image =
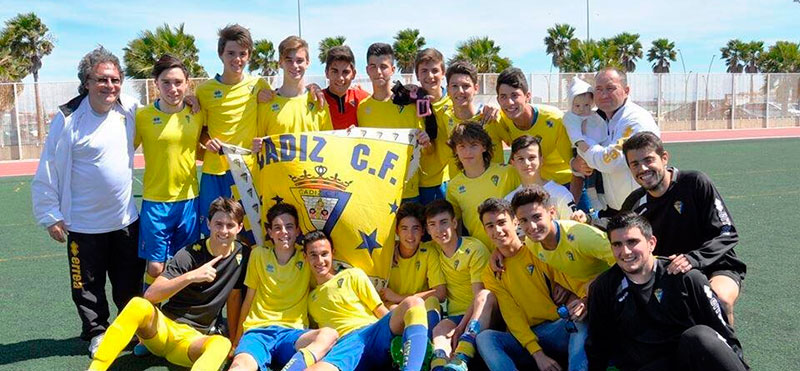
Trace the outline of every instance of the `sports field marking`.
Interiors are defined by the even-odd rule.
[[[0,258],[0,263],[12,261],[29,260],[42,259],[56,257],[64,257],[67,255],[63,253],[58,253],[60,254],[48,254],[32,256],[24,256],[8,258]]]
[[[760,197],[786,196],[793,195],[800,195],[800,190],[796,190],[794,191],[775,192],[761,193],[754,194],[734,195],[724,197],[727,199],[742,199]]]

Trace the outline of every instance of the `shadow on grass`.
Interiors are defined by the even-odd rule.
[[[71,356],[84,354],[88,354],[87,347],[88,343],[82,340],[78,337],[63,339],[36,339],[23,341],[16,343],[0,344],[0,365],[4,365],[19,362],[36,359],[60,356]]]
[[[171,371],[187,370],[189,369],[180,366],[174,365],[162,358],[153,355],[149,355],[142,357],[138,357],[129,352],[125,352],[117,358],[109,369],[110,370],[140,371],[158,367],[159,369],[164,368]]]

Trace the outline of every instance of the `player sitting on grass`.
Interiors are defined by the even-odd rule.
[[[479,211],[484,226],[496,248],[505,258],[506,272],[498,276],[487,267],[482,274],[483,283],[496,296],[502,316],[510,331],[483,330],[477,337],[478,350],[490,370],[531,369],[534,364],[541,370],[561,370],[556,359],[568,358],[568,370],[585,370],[587,366],[584,344],[587,333],[585,325],[578,327],[569,319],[560,318],[560,304],[552,300],[554,283],[569,287],[568,280],[564,275],[538,259],[520,240],[516,233],[518,222],[508,201],[492,198],[481,204]],[[565,301],[576,298],[574,294],[568,293]]]
[[[136,114],[136,125],[135,148],[141,143],[147,164],[144,174],[144,186],[140,216],[139,257],[148,260],[144,280],[144,290],[163,272],[165,263],[181,248],[197,240],[199,236],[196,198],[198,194],[196,155],[197,144],[203,125],[203,114],[194,115],[184,101],[188,86],[188,76],[187,69],[180,60],[166,53],[155,64],[152,73],[159,91],[159,98],[151,105],[138,110]]]
[[[445,281],[440,264],[438,254],[430,243],[421,243],[424,232],[424,207],[417,203],[403,203],[397,211],[396,233],[399,239],[396,243],[394,256],[387,288],[380,290],[380,294],[385,303],[391,309],[407,297],[416,296],[424,300],[427,312],[429,335],[431,331],[441,319],[440,302],[445,300],[446,296]]]
[[[107,370],[135,333],[151,353],[165,358],[171,363],[196,370],[218,370],[227,358],[231,345],[228,339],[220,335],[207,335],[221,309],[227,302],[231,337],[235,338],[237,318],[229,314],[240,311],[240,288],[244,274],[242,266],[247,264],[248,248],[236,241],[236,236],[242,228],[244,211],[238,202],[220,197],[211,204],[208,215],[209,219],[210,236],[180,250],[167,265],[163,273],[153,283],[142,298],[133,298],[107,330],[90,366],[89,370]],[[153,304],[168,300],[159,309]]]
[[[340,45],[330,49],[327,54],[325,66],[325,75],[329,83],[328,87],[323,92],[328,105],[332,123],[334,129],[345,129],[351,126],[358,126],[357,113],[358,104],[369,96],[369,93],[359,87],[352,88],[351,84],[356,75],[355,60],[352,50],[348,46]]]
[[[409,296],[390,312],[382,303],[378,293],[365,273],[358,268],[351,268],[335,273],[332,266],[333,246],[327,236],[321,231],[312,231],[304,236],[304,254],[310,267],[317,286],[309,295],[309,314],[319,326],[335,328],[341,337],[327,355],[308,369],[313,370],[384,370],[390,367],[390,346],[393,336],[403,334],[403,370],[421,370],[428,344],[424,302],[420,297]]]
[[[486,265],[489,254],[483,243],[473,237],[458,237],[458,225],[452,205],[444,200],[435,200],[425,208],[425,217],[427,230],[431,237],[440,261],[445,280],[448,302],[448,315],[433,329],[434,358],[431,364],[432,370],[466,370],[470,359],[474,357],[476,350],[475,338],[482,329],[489,328],[492,319],[491,315],[496,306],[495,296],[484,288],[481,278],[481,273]]]
[[[244,332],[236,347],[234,360],[230,370],[267,370],[271,368],[276,370],[285,365],[284,370],[303,370],[325,355],[339,336],[334,329],[326,328],[308,330],[307,308],[311,274],[309,267],[304,261],[301,247],[295,243],[300,233],[297,210],[292,204],[280,203],[271,207],[266,213],[268,233],[271,240],[263,247],[255,247],[251,253],[244,282],[248,289],[241,310],[242,326],[237,334]]]
[[[237,24],[227,26],[219,31],[219,38],[217,47],[218,55],[223,65],[223,72],[199,85],[195,90],[205,117],[205,125],[200,141],[207,150],[204,157],[198,202],[198,210],[207,210],[210,203],[218,197],[231,197],[231,189],[232,179],[225,176],[229,167],[221,152],[223,143],[248,148],[257,134],[258,124],[258,96],[259,90],[270,89],[265,80],[244,74],[244,70],[250,58],[253,46],[249,30]],[[244,158],[250,170],[256,169],[255,156],[245,156]],[[201,233],[207,236],[209,232],[204,219],[204,215],[200,215]]]
[[[449,146],[456,157],[458,168],[462,171],[449,182],[446,199],[451,203],[455,211],[455,215],[463,224],[470,236],[475,237],[485,246],[492,244],[482,226],[477,211],[478,206],[486,199],[491,197],[502,198],[518,186],[519,180],[513,168],[505,165],[492,163],[494,143],[487,132],[479,123],[469,121],[459,125],[454,129],[448,142]]]

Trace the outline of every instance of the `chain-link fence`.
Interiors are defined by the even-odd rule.
[[[800,126],[800,74],[648,74],[628,74],[631,99],[652,113],[662,131],[789,127]],[[78,82],[38,83],[38,95],[34,83],[0,84],[0,160],[25,159],[38,158],[50,122],[61,105],[77,94]],[[550,104],[566,110],[568,85],[575,75],[592,84],[594,74],[529,74],[529,82],[533,103]],[[153,80],[126,80],[123,84],[123,92],[136,98],[143,104],[148,104],[158,96]],[[479,74],[477,101],[494,105],[497,74]],[[366,90],[371,91],[371,85],[367,76],[359,75],[354,82]],[[324,76],[307,76],[307,82],[325,86],[327,82]],[[398,75],[397,78],[406,83],[415,83],[414,75]],[[270,77],[273,86],[280,84],[276,77]],[[37,114],[37,94],[40,107]],[[193,85],[203,81],[192,80]]]

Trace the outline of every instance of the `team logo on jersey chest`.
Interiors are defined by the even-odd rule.
[[[222,91],[220,90],[215,90],[213,93],[213,97],[218,99],[222,98]]]
[[[549,128],[553,128],[554,126],[554,122],[550,120],[548,120],[547,119],[546,124]]]
[[[466,192],[466,187],[464,185],[460,185],[458,188],[458,192],[463,194],[464,193]]]
[[[242,260],[242,254],[240,253],[235,256],[237,263],[237,265],[240,265]]]
[[[454,264],[454,268],[457,269],[460,263],[460,261],[459,260],[455,260],[453,266]]]
[[[161,124],[162,122],[161,117],[156,116],[156,117],[153,118],[153,124],[156,125]]]
[[[530,276],[531,275],[532,275],[534,271],[535,268],[533,264],[529,264],[528,266],[527,264],[527,270]]]
[[[663,296],[663,290],[660,288],[658,288],[654,290],[654,295],[659,303],[660,303]]]
[[[678,200],[680,201],[676,201],[673,206],[674,206],[675,210],[680,214],[682,213],[683,204],[682,201]]]
[[[280,110],[280,105],[277,103],[273,103],[271,106],[271,110],[274,112],[276,112]]]
[[[567,258],[571,261],[575,261],[575,258],[573,253],[569,251],[566,254]]]
[[[307,106],[309,111],[313,111],[315,107],[315,103],[313,102],[309,102]]]
[[[567,238],[569,241],[573,241],[575,240],[575,236],[574,235],[570,233],[571,234],[567,234]]]
[[[302,261],[298,261],[295,265],[296,266],[298,270],[302,270],[303,266],[304,265]]]
[[[266,271],[270,273],[274,273],[275,269],[273,265],[269,264],[266,267]]]
[[[415,268],[418,272],[419,271],[421,266],[421,262],[419,261],[418,260],[415,264]]]
[[[499,176],[497,175],[493,175],[491,178],[492,183],[496,186],[498,185],[499,181]]]
[[[337,286],[340,288],[342,288],[344,280],[345,279],[341,278],[337,280]]]

